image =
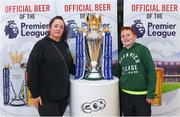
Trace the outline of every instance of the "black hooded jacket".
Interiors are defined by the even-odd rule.
[[[29,88],[33,98],[39,97],[40,96],[45,99],[53,101],[57,101],[67,97],[69,94],[69,81],[70,73],[74,75],[75,73],[75,65],[73,64],[73,60],[70,52],[68,44],[63,40],[58,41],[60,42],[56,42],[51,39],[47,36],[46,36],[35,44],[30,54],[27,67],[27,71],[28,79],[27,84]],[[59,49],[60,53],[56,50]]]

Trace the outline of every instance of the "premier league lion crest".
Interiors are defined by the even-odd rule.
[[[15,20],[11,20],[7,22],[9,23],[5,26],[5,30],[3,31],[5,31],[5,35],[8,36],[9,40],[10,39],[16,38],[19,32],[19,30],[15,22],[13,21]]]
[[[76,28],[77,30],[77,25],[74,20],[69,20],[68,23],[67,27],[68,31],[68,38],[71,38],[69,39],[74,38],[75,38],[77,33]]]
[[[143,25],[143,24],[140,19],[136,19],[138,20],[134,20],[134,25],[133,23],[131,27],[134,29],[135,33],[136,31],[137,38],[142,38],[143,37],[145,33],[145,29]]]

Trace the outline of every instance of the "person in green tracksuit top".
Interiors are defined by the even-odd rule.
[[[122,112],[124,116],[151,116],[151,104],[153,101],[155,93],[156,79],[156,74],[154,62],[153,62],[151,54],[148,48],[143,45],[136,42],[135,42],[137,37],[135,31],[130,27],[122,27],[121,30],[121,40],[124,47],[123,48],[119,55],[119,62],[121,70],[120,87],[121,91],[120,95]]]

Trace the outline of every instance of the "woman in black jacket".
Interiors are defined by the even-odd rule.
[[[75,74],[75,65],[73,64],[73,60],[70,51],[69,47],[66,41],[67,39],[67,31],[64,20],[61,16],[56,16],[50,21],[48,30],[49,32],[48,36],[45,37],[37,42],[33,48],[30,54],[28,62],[27,70],[28,76],[28,80],[27,84],[29,88],[32,95],[34,104],[37,108],[39,112],[40,116],[61,116],[64,114],[66,107],[68,103],[69,93],[69,81],[70,73]]]

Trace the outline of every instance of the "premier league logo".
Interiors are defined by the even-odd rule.
[[[7,22],[9,23],[5,26],[5,30],[3,31],[5,31],[5,35],[8,36],[9,40],[10,39],[16,38],[19,32],[19,30],[15,22],[13,21],[15,20],[11,20]]]
[[[74,20],[69,20],[68,23],[67,27],[68,31],[68,38],[75,38],[76,36],[77,30],[76,32],[77,26],[77,25]]]
[[[143,24],[140,19],[136,19],[138,20],[134,20],[134,25],[133,23],[131,27],[134,29],[135,33],[136,31],[137,38],[142,38],[143,37],[145,33],[145,29],[143,25]]]

